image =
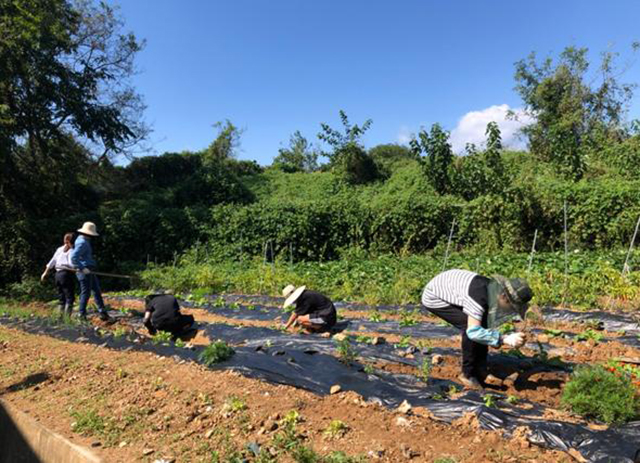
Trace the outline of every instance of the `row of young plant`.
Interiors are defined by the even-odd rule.
[[[457,252],[447,255],[445,249],[439,248],[427,254],[401,257],[391,255],[372,257],[363,252],[352,250],[341,259],[325,262],[291,262],[284,260],[270,264],[259,258],[238,261],[196,260],[193,255],[184,256],[173,265],[160,266],[150,265],[141,275],[143,288],[156,288],[171,289],[178,293],[191,293],[198,295],[229,293],[279,295],[282,288],[288,284],[305,285],[328,295],[334,300],[375,304],[396,304],[419,303],[421,291],[429,279],[444,269],[453,268],[467,269],[489,276],[497,274],[528,279],[534,291],[533,303],[539,305],[564,305],[576,308],[614,308],[631,306],[640,301],[640,271],[632,270],[623,274],[622,270],[627,256],[627,250],[601,252],[591,251],[572,252],[565,257],[564,252],[544,253],[507,253]],[[636,259],[632,256],[627,265],[633,270]]]

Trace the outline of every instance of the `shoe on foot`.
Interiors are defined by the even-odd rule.
[[[106,311],[101,311],[100,310],[99,315],[100,320],[105,321],[109,321],[110,319],[110,317]]]
[[[463,374],[458,375],[458,380],[462,383],[465,388],[474,389],[482,389],[482,386],[478,379],[474,377],[467,376]]]
[[[87,321],[87,317],[86,313],[79,313],[78,312],[77,317],[80,321],[85,322]]]

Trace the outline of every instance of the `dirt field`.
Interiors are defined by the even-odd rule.
[[[500,431],[483,431],[474,416],[466,416],[450,425],[434,420],[428,410],[418,407],[404,413],[365,401],[352,390],[322,397],[297,388],[246,378],[235,372],[210,370],[178,358],[162,357],[151,353],[117,351],[93,345],[74,343],[0,326],[0,393],[2,397],[55,431],[83,445],[91,447],[107,461],[206,461],[307,461],[287,450],[295,445],[308,447],[323,455],[338,451],[370,461],[416,461],[495,462],[557,462],[574,460],[568,453],[545,450],[528,442],[523,431],[505,439]],[[519,399],[523,409],[531,406],[528,401],[548,406],[549,418],[578,422],[577,417],[559,409],[559,398],[568,373],[561,371],[544,371],[509,382],[497,382],[490,390]],[[612,340],[598,343],[539,334],[540,339],[553,347],[548,356],[559,355],[566,362],[593,363],[616,357],[640,357],[637,349]],[[200,322],[218,323],[224,322],[242,326],[270,326],[270,321],[229,319],[202,309],[184,309]],[[455,381],[459,371],[459,357],[445,354],[441,363],[432,366],[430,377]],[[390,362],[376,362],[374,367],[395,373],[419,375],[418,367]],[[560,329],[568,333],[580,333],[584,328],[581,324],[559,323],[536,323],[529,328]],[[357,331],[351,334],[383,337],[387,343],[401,342],[401,335]],[[457,348],[459,341],[454,339],[429,339],[429,347]],[[113,308],[141,309],[138,302],[110,300]],[[136,327],[123,320],[101,328],[111,330]],[[331,435],[326,432],[333,420],[339,420],[345,425]],[[298,415],[295,431],[286,433],[293,409]],[[248,445],[256,449],[255,443],[262,449],[261,457],[249,457]],[[507,378],[513,371],[497,368],[492,372],[502,379]],[[343,315],[353,318],[366,317],[366,312],[342,311]],[[200,333],[191,343],[204,345],[211,341]],[[35,305],[29,310],[45,314],[49,309]],[[535,350],[523,349],[524,354],[533,357]],[[607,333],[613,339],[621,333]]]

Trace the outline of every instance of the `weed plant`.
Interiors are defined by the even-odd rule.
[[[163,345],[167,346],[171,344],[172,335],[170,332],[164,331],[159,331],[154,335],[152,336],[152,340],[153,344],[158,345]]]
[[[600,342],[604,339],[604,335],[601,333],[592,329],[593,328],[587,328],[582,332],[577,335],[575,339],[579,341],[584,341],[591,340],[596,344]]]
[[[339,359],[344,364],[348,365],[354,362],[356,357],[356,354],[348,338],[346,338],[337,342],[337,351]]]
[[[587,418],[599,420],[609,424],[621,424],[636,418],[640,415],[640,398],[637,391],[628,375],[618,375],[602,366],[583,366],[576,369],[571,378],[565,385],[561,399],[561,403],[572,411]]]
[[[337,439],[342,437],[348,432],[349,428],[347,424],[340,420],[333,420],[324,431],[323,434],[326,438],[331,439]]]

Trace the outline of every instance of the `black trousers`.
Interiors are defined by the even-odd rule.
[[[486,376],[487,364],[488,346],[483,344],[477,343],[468,338],[466,332],[468,320],[468,316],[463,312],[462,307],[452,305],[442,308],[433,308],[423,307],[435,315],[446,321],[462,331],[462,341],[461,345],[462,351],[462,371],[465,376],[470,377],[474,377],[482,381]],[[482,322],[482,326],[486,328],[487,324],[487,311],[485,311]]]
[[[176,319],[169,323],[163,323],[153,326],[159,331],[165,331],[169,332],[174,336],[179,336],[185,332],[189,328],[193,325],[194,321],[194,317],[191,315],[180,314]]]
[[[56,272],[55,277],[55,282],[58,293],[59,302],[61,307],[70,307],[73,305],[75,297],[75,273],[67,270],[61,270]]]

